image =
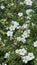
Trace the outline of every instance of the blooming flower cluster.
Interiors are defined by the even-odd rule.
[[[26,38],[29,37],[30,31],[31,30],[27,30],[25,31],[24,31],[22,35],[19,37],[17,37],[17,41],[20,41],[24,43],[26,42]]]
[[[32,12],[34,11],[31,9],[27,9],[26,12],[27,15],[30,15],[31,11]]]
[[[28,55],[23,57],[22,58],[22,59],[24,63],[28,63],[28,61],[30,61],[34,59],[35,58],[33,53],[28,53]]]
[[[18,49],[14,51],[22,56],[26,54],[28,52],[23,48],[22,49]]]
[[[32,0],[25,0],[25,4],[31,6],[32,6]]]
[[[28,9],[26,10],[27,18],[28,19],[30,20],[32,16],[30,13],[35,12],[31,9]]]
[[[18,29],[19,23],[15,22],[17,21],[12,21],[12,24],[9,28],[8,26],[9,31],[7,31],[7,36],[8,36],[12,37],[13,35],[13,30],[14,32],[17,27]]]
[[[21,55],[22,60],[24,63],[28,63],[28,61],[30,61],[34,59],[35,58],[33,53],[31,52],[28,53],[28,55],[26,55],[27,53],[27,49],[26,51],[23,47],[22,49],[19,49],[15,50],[16,53],[20,55]]]

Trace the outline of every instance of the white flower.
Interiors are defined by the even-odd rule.
[[[15,27],[11,25],[10,28],[9,26],[10,31],[15,30]]]
[[[6,63],[2,63],[2,65],[8,65]]]
[[[20,41],[24,43],[26,42],[26,39],[25,38],[29,37],[30,31],[31,30],[28,30],[24,31],[22,35],[19,37],[17,37],[17,41]]]
[[[10,28],[11,30],[15,30],[19,25],[20,24],[16,21],[12,21],[13,27],[11,24]]]
[[[21,26],[18,26],[17,29],[21,28]]]
[[[27,40],[23,37],[22,39],[21,37],[21,42],[25,43],[26,41]]]
[[[21,41],[21,37],[17,37],[17,41]]]
[[[32,27],[33,26],[36,24],[32,23]]]
[[[22,49],[18,49],[14,51],[22,56],[26,54],[28,52],[23,48]]]
[[[24,56],[23,58],[22,56],[22,60],[24,63],[28,63],[28,56]]]
[[[37,41],[35,41],[33,45],[35,47],[37,47]]]
[[[30,20],[27,20],[26,23],[30,23]]]
[[[30,30],[31,29],[27,30],[27,33],[30,34]]]
[[[13,4],[15,3],[11,3],[11,6],[15,5]]]
[[[30,61],[34,59],[35,58],[33,53],[28,53],[28,61]]]
[[[7,65],[6,63],[5,65]]]
[[[27,28],[27,24],[23,24],[22,27],[23,28]]]
[[[1,9],[4,9],[6,7],[3,5],[1,5]]]
[[[12,21],[12,24],[17,25],[18,25],[20,24],[16,21]]]
[[[13,32],[11,31],[7,31],[7,36],[12,36],[13,34]]]
[[[25,30],[22,36],[25,38],[29,37],[28,36],[27,30],[26,32]]]
[[[14,25],[14,26],[16,29],[19,25],[19,23],[15,22]]]
[[[31,15],[29,14],[34,10],[30,9],[27,9],[26,12],[27,15]]]
[[[18,26],[20,24],[16,21],[14,21],[14,25]]]
[[[24,31],[24,33],[22,35],[23,38],[25,38],[29,37],[30,31],[31,30],[28,30]]]
[[[3,46],[6,46],[4,45],[6,44],[2,43]]]
[[[19,12],[18,15],[19,17],[23,16],[23,13]]]
[[[32,1],[30,0],[25,0],[25,4],[28,5],[32,6]]]
[[[17,41],[20,41],[24,43],[26,42],[26,39],[23,37],[17,37]]]
[[[30,15],[25,18],[30,20],[31,19],[31,15]]]
[[[28,63],[28,61],[30,61],[34,59],[35,58],[33,53],[28,53],[28,55],[26,56],[21,56],[22,60],[24,63]]]
[[[6,53],[4,58],[8,58],[10,54],[10,52]]]
[[[17,50],[15,50],[16,53],[20,53],[19,52],[18,48]]]
[[[23,56],[24,55],[28,52],[23,48],[24,49],[19,49],[19,54]]]

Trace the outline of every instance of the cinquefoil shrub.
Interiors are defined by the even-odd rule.
[[[0,0],[0,65],[37,65],[37,0]]]

